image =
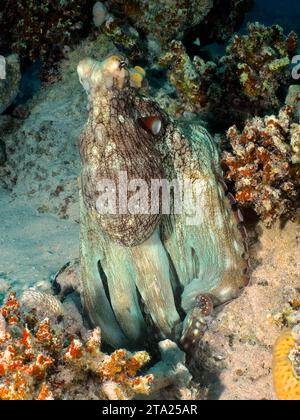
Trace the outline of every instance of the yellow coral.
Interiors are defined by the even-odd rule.
[[[145,78],[146,73],[144,69],[143,68],[139,66],[135,66],[134,68],[130,70],[130,80],[131,86],[138,88],[141,88],[143,84],[143,82]]]
[[[146,73],[146,71],[140,66],[135,66],[133,69],[137,72],[141,74],[141,75],[145,77]]]
[[[138,73],[139,72],[132,71],[130,74],[130,78],[131,86],[138,88],[141,88],[142,86],[143,79],[144,79],[142,74]]]
[[[297,345],[296,341],[293,337],[291,329],[283,334],[279,337],[274,347],[273,356],[273,374],[275,391],[277,396],[279,400],[300,400],[300,379],[296,377],[293,366],[293,364],[289,357],[290,353]]]

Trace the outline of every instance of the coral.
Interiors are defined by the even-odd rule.
[[[166,388],[175,387],[172,392],[176,395],[177,398],[182,394],[186,393],[190,387],[192,379],[192,376],[186,366],[186,356],[184,352],[180,350],[176,344],[169,340],[165,340],[159,343],[159,349],[161,360],[155,366],[150,369],[148,373],[153,375],[154,378],[152,386],[152,391],[154,394],[160,394],[160,398],[163,398],[163,393]]]
[[[93,0],[85,0],[62,2],[59,0],[44,0],[37,2],[30,0],[10,0],[0,3],[0,24],[1,30],[0,51],[12,51],[20,54],[23,62],[30,61],[40,58],[46,61],[52,60],[53,61],[63,56],[63,49],[65,45],[70,45],[88,32],[92,18],[92,14]]]
[[[291,127],[291,143],[292,153],[292,157],[291,159],[293,164],[300,164],[300,125],[298,124],[293,124]]]
[[[89,117],[80,138],[80,150],[82,165],[80,189],[81,235],[80,269],[81,273],[81,294],[85,308],[93,325],[100,325],[104,341],[115,347],[138,345],[142,342],[168,338],[179,341],[182,329],[181,318],[191,315],[191,324],[196,324],[194,307],[200,305],[201,309],[208,310],[210,306],[208,300],[196,298],[201,294],[211,294],[212,303],[220,303],[236,296],[248,281],[248,257],[245,249],[247,238],[240,211],[232,210],[232,197],[226,194],[217,150],[213,140],[203,127],[187,125],[182,131],[154,101],[141,94],[138,88],[131,85],[130,71],[123,56],[113,55],[101,62],[86,58],[78,64],[79,80],[87,92],[89,101]],[[99,185],[106,191],[118,194],[121,188],[141,178],[143,182],[143,190],[151,191],[151,179],[180,182],[189,178],[196,212],[188,204],[184,210],[164,218],[160,209],[150,212],[143,207],[133,211],[117,208],[115,214],[103,210]],[[128,203],[137,192],[129,186]],[[142,201],[150,206],[151,198],[147,192]],[[113,181],[107,188],[100,182],[104,180]],[[194,334],[190,341],[201,339],[201,334]],[[122,183],[120,172],[126,173],[126,182]],[[189,215],[195,215],[195,219],[190,220]],[[196,192],[200,185],[202,193]]]
[[[274,346],[273,355],[273,375],[275,392],[279,400],[300,400],[300,324],[296,324],[294,327],[287,330],[280,336]]]
[[[19,303],[14,293],[10,294],[0,311],[0,400],[17,400],[34,399],[38,400],[61,399],[76,399],[80,393],[82,389],[88,388],[89,379],[93,377],[95,398],[104,399],[109,395],[108,389],[114,389],[115,399],[132,399],[138,394],[146,394],[150,392],[153,375],[137,376],[137,371],[149,361],[149,355],[142,351],[132,354],[125,350],[117,350],[109,356],[100,351],[101,335],[99,328],[90,333],[86,340],[82,341],[79,337],[68,336],[58,324],[52,324],[49,319],[38,319],[33,312],[24,312]]]
[[[213,5],[213,0],[193,0],[188,2],[184,0],[169,1],[159,0],[134,0],[129,2],[125,2],[121,0],[107,0],[106,3],[109,9],[115,16],[126,17],[131,24],[141,33],[155,38],[160,41],[162,47],[167,47],[167,43],[173,39],[182,38],[185,30],[200,23],[205,17]]]
[[[111,12],[118,18],[125,19],[141,34],[142,38],[147,38],[150,42],[154,41],[163,51],[167,51],[169,46],[169,42],[173,40],[182,40],[185,36],[191,39],[200,35],[201,42],[223,41],[230,36],[243,20],[245,12],[249,10],[253,4],[252,0],[192,0],[188,1],[182,0],[172,0],[168,1],[160,0],[133,0],[129,2],[125,2],[121,0],[106,0],[106,4]]]
[[[5,58],[5,62],[0,64],[5,66],[5,77],[0,79],[0,115],[7,108],[9,107],[17,95],[19,87],[19,83],[21,78],[20,67],[19,59],[17,55],[13,54]]]
[[[37,291],[33,289],[29,289],[23,293],[21,303],[26,306],[33,309],[36,308],[38,315],[43,316],[47,316],[52,319],[63,316],[65,311],[63,306],[59,300],[55,297],[49,294]]]
[[[145,70],[141,67],[140,66],[136,66],[132,69],[131,70],[130,74],[131,84],[132,86],[138,88],[142,88],[144,85],[145,87],[145,78],[146,74]]]
[[[250,11],[254,7],[255,1],[253,0],[214,0],[214,5],[204,20],[192,32],[195,36],[198,36],[201,41],[201,45],[209,44],[215,42],[223,43],[227,41],[231,35],[239,29],[243,22],[246,13]]]
[[[251,100],[263,99],[272,106],[279,107],[277,94],[281,86],[285,86],[290,77],[289,70],[290,60],[295,54],[297,50],[298,41],[296,33],[292,32],[286,37],[283,34],[283,29],[276,25],[268,27],[256,23],[247,25],[249,34],[244,36],[235,35],[227,48],[227,55],[237,63],[238,74],[239,80],[247,97]]]
[[[286,38],[283,34],[283,30],[278,26],[266,27],[257,23],[248,24],[248,35],[235,35],[228,45],[225,56],[213,62],[205,62],[197,56],[192,59],[188,56],[182,41],[172,41],[168,52],[161,56],[160,64],[169,68],[168,75],[171,84],[175,86],[180,102],[177,112],[189,111],[196,112],[200,110],[211,112],[216,125],[221,124],[227,125],[231,122],[239,123],[255,113],[257,115],[262,115],[271,110],[279,110],[281,103],[282,90],[287,87],[290,76],[289,66],[291,58],[297,52],[297,35],[292,32]]]
[[[278,218],[282,216],[293,217],[299,203],[299,167],[295,164],[295,140],[299,134],[299,124],[292,124],[293,109],[286,105],[279,113],[278,117],[274,116],[268,116],[264,118],[257,118],[247,121],[242,133],[240,134],[236,126],[228,128],[227,137],[232,147],[232,152],[225,151],[223,155],[223,163],[227,168],[226,178],[234,182],[237,201],[244,207],[253,207],[262,220],[269,226]],[[293,145],[290,143],[293,138]]]
[[[116,48],[121,52],[125,54],[132,60],[142,59],[143,54],[143,48],[138,32],[131,26],[125,23],[124,23],[122,19],[117,19],[115,16],[109,15],[101,27],[101,31],[107,36],[109,40],[113,42]]]
[[[202,93],[202,88],[197,69],[188,55],[182,42],[173,40],[170,44],[169,51],[160,58],[160,65],[171,68],[168,72],[169,81],[176,89],[177,94],[180,100],[181,104],[178,104],[178,112],[188,111],[193,112],[198,111],[206,105],[207,100],[205,94]]]

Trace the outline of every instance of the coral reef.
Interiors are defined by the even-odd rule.
[[[123,57],[113,55],[100,63],[91,59],[82,60],[78,66],[79,79],[89,95],[89,118],[79,140],[82,163],[81,184],[81,291],[85,307],[93,324],[100,326],[105,341],[116,347],[131,346],[151,338],[179,340],[182,328],[181,319],[187,316],[192,325],[196,324],[193,308],[204,301],[198,295],[209,294],[214,303],[224,302],[237,295],[248,281],[248,257],[245,251],[246,234],[242,224],[242,214],[232,210],[232,200],[230,195],[226,197],[217,149],[212,139],[203,127],[188,125],[184,134],[158,106],[155,102],[141,95],[136,87],[131,86],[130,72]],[[199,210],[195,213],[190,203],[183,213],[162,217],[161,211],[150,213],[141,208],[139,212],[130,212],[126,207],[125,212],[113,214],[102,212],[99,202],[99,181],[105,179],[115,183],[110,188],[117,192],[122,184],[119,171],[125,172],[129,182],[142,178],[149,188],[151,179],[191,180],[192,200]],[[190,330],[190,342],[201,339],[200,331],[196,328]],[[204,186],[201,194],[197,193],[200,184]],[[142,202],[150,204],[149,195]],[[128,203],[134,194],[128,192]],[[189,220],[189,215],[195,215],[195,220]]]
[[[4,66],[5,70],[5,74],[3,74],[3,78],[0,77],[0,114],[4,112],[11,104],[17,95],[19,87],[19,83],[21,78],[20,67],[19,59],[17,55],[13,54],[6,57],[4,62],[0,64]]]
[[[257,23],[248,25],[249,34],[244,36],[235,35],[227,48],[227,55],[235,62],[240,83],[246,96],[255,102],[264,100],[267,103],[262,106],[265,108],[269,105],[275,107],[279,107],[278,94],[279,89],[286,86],[290,76],[289,71],[290,60],[297,52],[298,41],[296,33],[292,31],[286,38],[283,34],[283,29],[277,25],[267,27]]]
[[[54,296],[50,293],[42,292],[34,288],[30,288],[24,291],[20,299],[20,303],[26,312],[34,312],[37,318],[40,319],[48,318],[50,322],[54,324],[59,323],[65,334],[73,336],[85,337],[88,333],[88,332],[81,314],[81,307],[77,298],[77,305],[75,295],[61,296]],[[63,305],[61,302],[63,299]]]
[[[246,13],[250,11],[254,6],[255,0],[214,0],[214,5],[204,20],[193,30],[192,28],[192,34],[201,40],[201,45],[217,42],[223,43],[227,41],[232,34],[240,28]]]
[[[142,58],[144,53],[144,49],[138,32],[131,26],[123,22],[123,20],[119,19],[112,15],[109,15],[103,24],[101,30],[115,46],[120,52],[125,54],[130,60],[137,60]]]
[[[271,110],[279,110],[282,100],[282,92],[287,87],[290,77],[289,67],[292,56],[296,54],[297,48],[297,35],[292,32],[286,38],[283,34],[283,30],[278,26],[266,27],[257,23],[248,24],[248,35],[235,35],[230,42],[226,50],[226,55],[213,62],[205,62],[197,56],[191,59],[187,53],[182,41],[172,41],[168,52],[161,56],[160,64],[169,68],[168,73],[170,83],[174,85],[180,100],[177,112],[189,111],[194,112],[204,111],[211,112],[216,125],[220,124],[227,125],[231,122],[239,123],[249,116],[253,116],[253,111],[257,116],[262,115]]]
[[[297,321],[296,325],[287,330],[279,337],[274,346],[273,357],[273,375],[275,391],[279,400],[296,400],[300,401],[300,324],[300,313],[294,314],[293,318]],[[298,307],[300,306],[300,302],[298,302]]]
[[[55,61],[63,56],[63,48],[73,44],[84,35],[88,33],[92,19],[93,0],[89,0],[69,1],[63,2],[59,0],[43,0],[39,2],[24,0],[10,0],[0,3],[0,25],[1,29],[0,50],[5,52],[10,50],[19,54],[23,62],[30,61],[41,58],[45,61]]]
[[[225,151],[223,155],[223,163],[227,168],[226,178],[234,183],[237,201],[244,207],[253,207],[262,220],[269,226],[279,217],[284,216],[293,218],[299,205],[299,181],[298,148],[300,132],[300,125],[293,123],[293,108],[286,106],[280,110],[278,117],[268,116],[264,118],[255,118],[247,122],[241,134],[235,125],[227,131],[227,136],[232,148],[232,152]]]
[[[76,399],[82,397],[84,388],[86,391],[85,398],[110,399],[131,399],[137,394],[148,394],[153,380],[153,375],[137,376],[138,370],[149,361],[149,355],[142,351],[132,354],[124,350],[117,350],[109,356],[100,351],[101,337],[99,328],[94,329],[85,340],[75,336],[70,336],[57,324],[53,324],[46,318],[42,320],[38,319],[33,311],[24,313],[14,293],[10,294],[0,311],[0,400],[22,400],[33,399],[38,400],[61,399]],[[91,378],[94,382],[92,390]]]
[[[142,38],[147,38],[149,48],[154,43],[160,50],[167,51],[169,47],[168,43],[173,40],[181,40],[185,37],[190,39],[200,37],[201,41],[206,42],[223,41],[229,37],[242,21],[245,13],[251,8],[253,4],[252,0],[236,0],[232,1],[224,0],[203,0],[199,1],[191,0],[187,1],[183,0],[173,0],[169,1],[159,0],[134,0],[129,2],[125,2],[121,0],[107,0],[105,3],[113,14],[124,21],[124,16],[130,24],[140,33]]]
[[[300,122],[300,85],[291,85],[289,88],[287,96],[285,102],[285,104],[292,107],[294,112],[294,117],[295,121]],[[295,161],[296,164],[299,156],[298,144],[299,146],[299,140],[296,139],[292,139],[291,143],[295,153],[294,159]]]
[[[40,292],[33,289],[28,289],[23,293],[21,303],[26,306],[37,311],[37,315],[40,317],[46,316],[53,320],[63,316],[65,313],[64,307],[60,301],[55,297],[49,294]]]
[[[0,400],[45,400],[62,399],[66,400],[87,399],[126,400],[141,397],[145,399],[199,399],[204,397],[204,393],[197,384],[192,383],[192,377],[185,364],[185,354],[169,339],[159,343],[161,359],[145,373],[145,367],[151,359],[146,351],[131,352],[120,348],[109,355],[101,352],[101,332],[99,328],[89,331],[66,328],[65,322],[57,319],[57,306],[62,306],[55,297],[47,294],[30,291],[30,297],[26,291],[19,302],[16,298],[16,294],[11,291],[0,310]],[[64,301],[63,319],[68,316],[69,310]],[[41,317],[50,309],[50,318]],[[138,371],[143,367],[144,376],[138,376]]]
[[[166,48],[169,41],[175,39],[182,38],[185,30],[200,23],[205,17],[213,5],[213,0],[193,0],[189,1],[181,0],[174,1],[152,0],[148,1],[144,0],[134,0],[129,2],[125,2],[121,0],[108,0],[105,2],[110,11],[117,17],[119,16],[123,18],[126,16],[129,22],[141,33],[153,37],[161,43],[162,47]]]
[[[170,68],[168,72],[168,77],[170,82],[175,88],[180,101],[177,105],[177,112],[181,113],[185,111],[190,112],[198,111],[202,108],[204,108],[207,102],[206,96],[201,85],[199,74],[195,66],[188,55],[182,42],[174,40],[170,44],[169,51],[162,56],[159,61],[160,65]],[[204,65],[204,61],[200,63]]]

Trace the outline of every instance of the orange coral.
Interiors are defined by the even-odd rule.
[[[138,352],[133,355],[124,350],[117,350],[109,356],[100,364],[98,371],[101,378],[105,380],[112,380],[118,383],[126,383],[127,386],[137,386],[144,381],[149,384],[152,382],[152,376],[150,375],[144,378],[140,378],[136,377],[138,370],[146,363],[150,360],[149,355],[145,352]]]
[[[114,386],[114,394],[117,398],[124,399],[132,398],[138,393],[149,393],[153,375],[137,376],[138,370],[149,361],[149,355],[145,352],[130,353],[125,350],[117,350],[111,355],[103,354],[100,349],[101,341],[100,328],[95,328],[85,342],[77,337],[67,336],[57,325],[52,326],[49,319],[40,320],[29,314],[23,313],[14,293],[11,293],[0,311],[2,317],[1,322],[0,363],[0,400],[22,400],[33,399],[37,400],[58,399],[66,395],[68,391],[72,395],[72,388],[77,397],[78,391],[92,376],[97,384],[99,399],[105,399],[108,394],[107,388]],[[63,377],[59,376],[64,372]]]
[[[51,392],[47,384],[43,383],[41,386],[39,394],[37,398],[37,400],[49,400],[53,399],[52,393]]]
[[[18,321],[19,317],[19,311],[18,313],[19,307],[19,303],[16,299],[16,294],[12,291],[9,295],[7,300],[5,304],[1,309],[0,312],[9,324],[14,324]]]
[[[273,356],[273,370],[274,386],[278,399],[283,400],[300,400],[300,378],[296,375],[293,363],[290,357],[291,352],[296,348],[297,344],[291,330],[288,330],[279,337],[274,347]]]

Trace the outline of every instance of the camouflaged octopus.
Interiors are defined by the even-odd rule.
[[[210,313],[213,306],[234,298],[248,281],[247,239],[240,212],[234,208],[236,204],[232,195],[226,193],[216,146],[207,131],[200,126],[190,126],[183,132],[159,107],[156,102],[142,94],[142,83],[138,83],[122,57],[114,55],[107,58],[101,63],[91,59],[82,60],[78,66],[79,79],[89,96],[89,117],[80,138],[80,151],[82,163],[80,194],[81,218],[81,286],[84,305],[92,323],[101,327],[104,340],[114,347],[136,347],[155,339],[171,338],[188,346],[196,342],[200,334],[202,316]],[[145,214],[104,214],[98,210],[97,201],[100,195],[98,182],[104,179],[115,180],[118,192],[121,187],[118,175],[121,171],[126,172],[129,180],[142,179],[149,185],[151,179],[192,180],[192,188],[200,181],[202,186],[199,213],[199,223],[187,223],[187,212],[179,214]],[[192,189],[192,202],[196,206],[196,191]]]

